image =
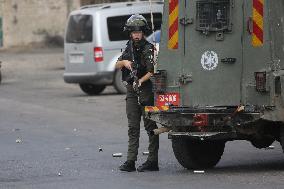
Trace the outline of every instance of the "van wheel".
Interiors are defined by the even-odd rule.
[[[82,91],[89,95],[95,95],[99,94],[104,90],[106,86],[105,85],[101,85],[87,84],[79,84],[80,87]]]
[[[125,94],[126,92],[126,88],[122,81],[122,74],[120,70],[116,70],[114,76],[114,87],[119,94]]]
[[[173,139],[172,142],[172,146],[174,153],[175,156],[179,163],[184,167],[188,169],[205,169],[212,168],[218,163],[222,156],[224,151],[225,146],[225,142],[221,141],[214,141],[206,142],[208,141],[203,142],[199,141],[192,141],[187,139],[183,139],[181,138],[179,139]]]

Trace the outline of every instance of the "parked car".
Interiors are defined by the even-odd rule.
[[[154,44],[157,52],[159,51],[159,46],[161,35],[161,30],[158,30],[152,33],[152,34],[147,37],[147,41],[148,41],[153,44]]]
[[[152,34],[147,37],[147,40],[152,43],[155,44],[153,43],[158,43],[156,44],[160,43],[161,34],[161,30],[158,30],[152,33]]]
[[[115,64],[122,51],[125,47],[129,36],[123,32],[123,28],[126,21],[132,14],[142,14],[150,24],[151,16],[150,12],[153,11],[155,30],[160,29],[161,25],[163,5],[163,1],[154,1],[150,10],[149,2],[129,2],[93,5],[91,5],[82,7],[78,10],[71,12],[68,19],[68,23],[66,27],[66,31],[64,47],[65,61],[64,81],[67,83],[78,83],[82,91],[89,95],[95,95],[101,93],[107,85],[114,85],[114,86],[118,93],[125,93],[126,89],[121,80],[121,72],[115,69]]]

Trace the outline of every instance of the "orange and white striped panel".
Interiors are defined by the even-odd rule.
[[[179,9],[178,4],[179,6],[179,0],[169,0],[169,14],[168,25],[169,29],[168,34],[168,49],[177,49],[178,47],[178,19]]]
[[[165,111],[169,110],[169,106],[145,106],[145,112],[154,112]]]
[[[255,47],[259,47],[263,46],[264,38],[264,18],[263,20],[264,12],[264,0],[253,0],[253,28],[252,41],[252,45]]]

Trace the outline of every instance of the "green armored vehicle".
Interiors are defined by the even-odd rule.
[[[190,169],[214,167],[219,161],[223,153],[226,142],[234,140],[248,140],[257,148],[264,148],[270,146],[275,140],[279,141],[284,149],[284,0],[166,0],[164,6],[161,42],[157,70],[153,77],[155,97],[155,106],[145,108],[148,117],[164,126],[161,130],[169,130],[168,136],[171,140],[174,153],[180,164],[186,168]]]

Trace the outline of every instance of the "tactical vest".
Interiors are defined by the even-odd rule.
[[[137,76],[139,79],[144,76],[147,72],[147,68],[143,57],[143,52],[145,45],[147,41],[143,40],[137,45],[133,45],[133,51],[134,55],[135,63],[133,63],[132,67],[137,70]],[[130,73],[131,71],[124,67],[122,69],[122,80],[127,82],[128,84],[132,84],[133,82],[133,78],[131,78]],[[129,43],[128,41],[125,51],[125,53],[122,58],[125,60],[127,60],[132,61],[132,57]]]

